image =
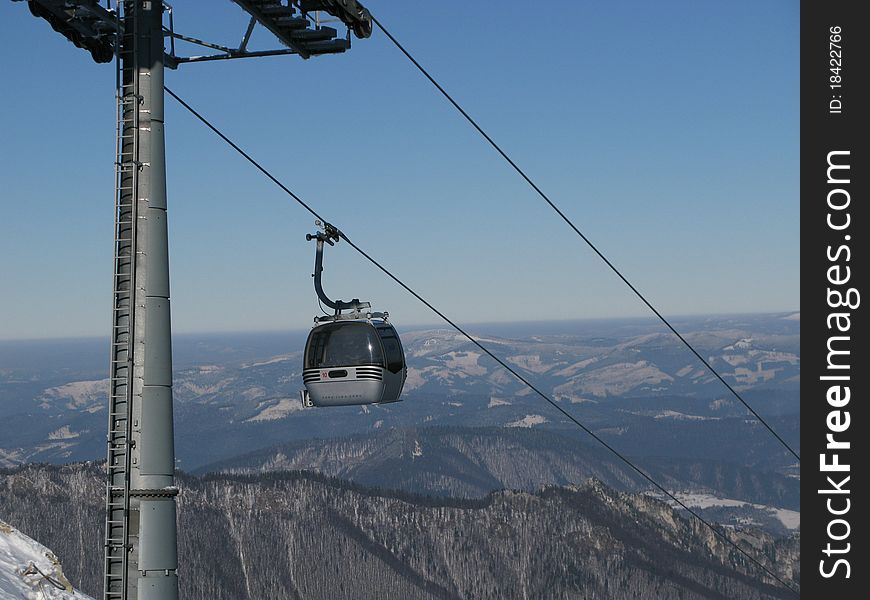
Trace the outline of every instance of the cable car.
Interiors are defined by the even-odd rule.
[[[372,318],[326,322],[317,324],[309,334],[304,357],[303,378],[310,406],[330,406],[387,403],[399,400],[407,371],[399,338],[393,326],[384,320]]]
[[[370,312],[370,303],[355,299],[349,302],[330,300],[323,291],[321,279],[324,242],[331,245],[340,238],[340,232],[327,223],[323,225],[325,231],[306,235],[307,240],[318,240],[314,276],[315,287],[319,300],[334,310],[334,314],[315,318],[315,324],[308,337],[304,353],[303,380],[306,389],[300,392],[303,406],[336,406],[378,404],[398,401],[408,372],[400,339],[394,327],[388,321],[388,313]]]

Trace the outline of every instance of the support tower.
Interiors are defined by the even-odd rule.
[[[238,47],[214,43],[175,32],[171,7],[159,0],[108,0],[62,0],[12,0],[27,5],[32,15],[45,21],[78,48],[87,50],[96,63],[107,63],[116,57],[117,139],[113,289],[108,426],[104,580],[103,600],[176,600],[178,596],[176,506],[171,346],[164,137],[164,66],[175,70],[181,64],[294,54],[304,59],[345,52],[351,48],[351,31],[358,38],[368,38],[372,32],[372,14],[357,0],[232,0],[249,18]],[[280,44],[277,48],[254,50],[248,48],[254,28],[259,26],[271,32]],[[176,52],[176,44],[206,49],[206,55],[183,55]],[[347,35],[339,37],[339,30],[326,24],[344,24]]]
[[[170,600],[178,597],[175,496],[170,317],[164,138],[163,87],[164,57],[161,1],[126,1],[119,6],[117,95],[118,109],[118,136],[116,170],[116,208],[108,434],[104,599]]]

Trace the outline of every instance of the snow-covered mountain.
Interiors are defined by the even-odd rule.
[[[182,338],[176,342],[174,383],[176,448],[180,468],[188,469],[292,439],[340,436],[385,428],[430,425],[542,428],[564,425],[561,416],[466,338],[450,329],[401,330],[409,371],[401,403],[376,407],[349,407],[324,410],[305,409],[300,405],[302,333],[239,339],[211,337],[204,341]],[[648,445],[659,432],[690,431],[695,439],[733,438],[732,429],[744,428],[745,409],[662,325],[647,320],[479,326],[475,338],[551,397],[594,426],[601,436],[629,436]],[[102,458],[105,454],[106,400],[105,362],[98,360],[89,368],[70,368],[69,351],[47,345],[28,362],[20,350],[0,344],[0,468],[32,461],[61,462]],[[761,414],[775,418],[791,415],[785,428],[796,430],[799,401],[799,320],[783,314],[675,320],[677,328]],[[54,369],[45,357],[57,353]]]
[[[0,520],[0,598],[7,600],[21,599],[28,600],[93,600],[91,597],[75,590],[64,575],[58,560],[52,552],[42,545]]]

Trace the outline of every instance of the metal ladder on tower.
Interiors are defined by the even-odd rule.
[[[134,392],[134,329],[136,306],[136,232],[139,172],[139,106],[141,99],[139,92],[139,78],[134,59],[138,42],[135,18],[122,20],[121,15],[122,2],[117,2],[116,75],[117,123],[116,132],[114,266],[113,275],[113,309],[110,354],[109,412],[108,416],[104,586],[104,600],[127,599],[129,553],[131,548],[129,532],[130,518],[132,403]]]

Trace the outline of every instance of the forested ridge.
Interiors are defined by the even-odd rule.
[[[437,496],[476,497],[504,488],[535,491],[549,484],[569,485],[594,478],[617,490],[635,492],[649,490],[649,483],[624,463],[599,446],[577,440],[575,432],[518,428],[408,427],[332,439],[301,440],[270,447],[203,467],[198,472],[258,473],[267,471],[312,470],[366,485]],[[799,510],[800,480],[773,471],[744,467],[734,463],[687,458],[658,458],[654,457],[631,457],[668,489],[703,491],[745,501]]]
[[[179,574],[183,599],[344,598],[571,598],[628,600],[638,598],[747,600],[796,597],[762,576],[754,565],[695,521],[684,519],[664,503],[644,496],[613,491],[595,479],[572,487],[548,487],[538,492],[497,491],[478,499],[437,498],[380,490],[306,472],[277,472],[252,475],[179,476]],[[63,466],[30,465],[0,473],[0,517],[55,551],[72,583],[96,597],[101,589],[104,478],[100,464],[81,463]],[[756,530],[728,530],[727,535],[789,582],[799,583],[799,538],[778,539]]]

